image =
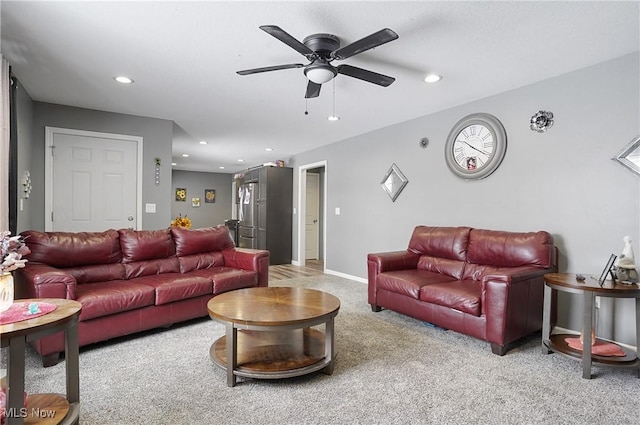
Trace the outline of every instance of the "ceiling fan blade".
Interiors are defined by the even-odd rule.
[[[340,65],[336,68],[338,73],[344,75],[348,76],[369,82],[375,84],[386,87],[393,83],[395,80],[395,78],[356,67],[348,65]]]
[[[398,38],[398,35],[390,29],[386,28],[379,31],[332,52],[331,57],[338,60],[341,60],[363,52],[381,45],[394,40]]]
[[[274,25],[265,25],[258,27],[261,29],[305,56],[308,60],[312,61],[318,56],[314,51],[279,27]]]
[[[304,64],[286,64],[284,65],[278,65],[252,69],[237,71],[237,74],[242,75],[247,75],[259,73],[279,70],[304,67]]]
[[[305,98],[314,98],[319,96],[321,87],[321,84],[314,83],[313,81],[309,80],[306,91]]]

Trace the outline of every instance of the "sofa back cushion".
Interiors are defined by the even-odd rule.
[[[548,232],[544,231],[521,233],[476,229],[472,229],[470,233],[467,255],[467,263],[499,267],[511,267],[530,266],[542,268],[548,268],[554,265],[555,249],[553,243],[553,238]]]
[[[176,227],[171,228],[171,232],[175,245],[176,254],[178,257],[196,254],[206,253],[210,253],[228,248],[235,247],[227,226],[221,225],[220,226],[196,229],[193,230]]]
[[[467,257],[467,248],[469,239],[470,227],[438,227],[416,226],[410,240],[408,249],[414,253],[431,257],[461,261],[465,261]]]
[[[65,271],[73,276],[78,284],[110,281],[113,280],[121,280],[125,278],[125,272],[124,265],[120,263],[114,263],[112,264],[103,264],[83,266],[73,267],[65,269]]]
[[[120,262],[122,258],[118,231],[112,229],[102,232],[42,232],[30,230],[20,233],[25,237],[25,241],[32,253],[25,257],[30,261],[44,263],[57,268],[65,268],[109,264]]]
[[[175,248],[170,229],[152,230],[138,230],[123,229],[119,230],[122,255],[122,262],[126,264],[141,261],[160,259],[164,259],[175,255]]]

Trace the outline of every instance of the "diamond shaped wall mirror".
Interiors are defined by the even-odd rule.
[[[381,183],[381,186],[391,199],[394,202],[408,182],[407,178],[404,175],[400,170],[394,162],[385,175]]]
[[[636,136],[626,147],[621,150],[617,156],[612,159],[616,160],[640,176],[640,136]]]

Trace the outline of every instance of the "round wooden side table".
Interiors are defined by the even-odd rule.
[[[6,382],[7,398],[6,425],[37,424],[47,425],[62,424],[77,424],[79,420],[79,364],[78,321],[82,305],[76,301],[63,299],[17,299],[15,303],[48,303],[56,305],[56,309],[44,315],[21,321],[0,325],[1,347],[9,347]],[[23,404],[25,368],[25,346],[29,342],[61,331],[65,332],[66,395],[54,394],[29,394],[26,408]]]
[[[590,379],[592,363],[615,367],[636,368],[640,378],[640,360],[638,353],[619,345],[625,356],[600,356],[593,354],[591,344],[584,344],[581,352],[573,349],[564,341],[568,337],[575,337],[575,335],[563,334],[553,334],[555,310],[555,299],[557,291],[582,295],[584,301],[583,312],[583,333],[589,341],[588,335],[592,335],[595,304],[595,296],[614,298],[635,298],[636,345],[640,345],[640,287],[636,284],[622,284],[607,280],[602,286],[595,280],[588,277],[583,281],[577,281],[576,274],[564,273],[551,273],[545,275],[542,340],[543,353],[556,352],[578,360],[582,359],[583,371],[583,378]]]

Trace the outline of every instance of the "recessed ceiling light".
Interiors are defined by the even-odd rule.
[[[219,169],[225,169],[225,167],[224,166],[220,166]]]
[[[265,148],[265,151],[270,152],[274,150],[273,148]]]
[[[207,145],[208,143],[209,142],[202,140],[204,141],[200,141],[199,144],[203,145]]]
[[[335,115],[333,115],[326,118],[330,121],[336,121],[340,120],[340,117]]]
[[[188,158],[190,155],[185,153],[181,155],[183,156],[182,157]]]
[[[435,74],[428,74],[424,79],[425,82],[429,83],[433,83],[441,80],[442,78],[442,76]]]
[[[174,162],[171,163],[172,166],[176,166],[178,164]]]
[[[114,77],[115,82],[116,81],[123,84],[131,84],[135,81],[134,80],[128,77],[124,76],[118,76]]]
[[[244,159],[238,159],[237,162],[241,162],[240,163],[244,162]]]

